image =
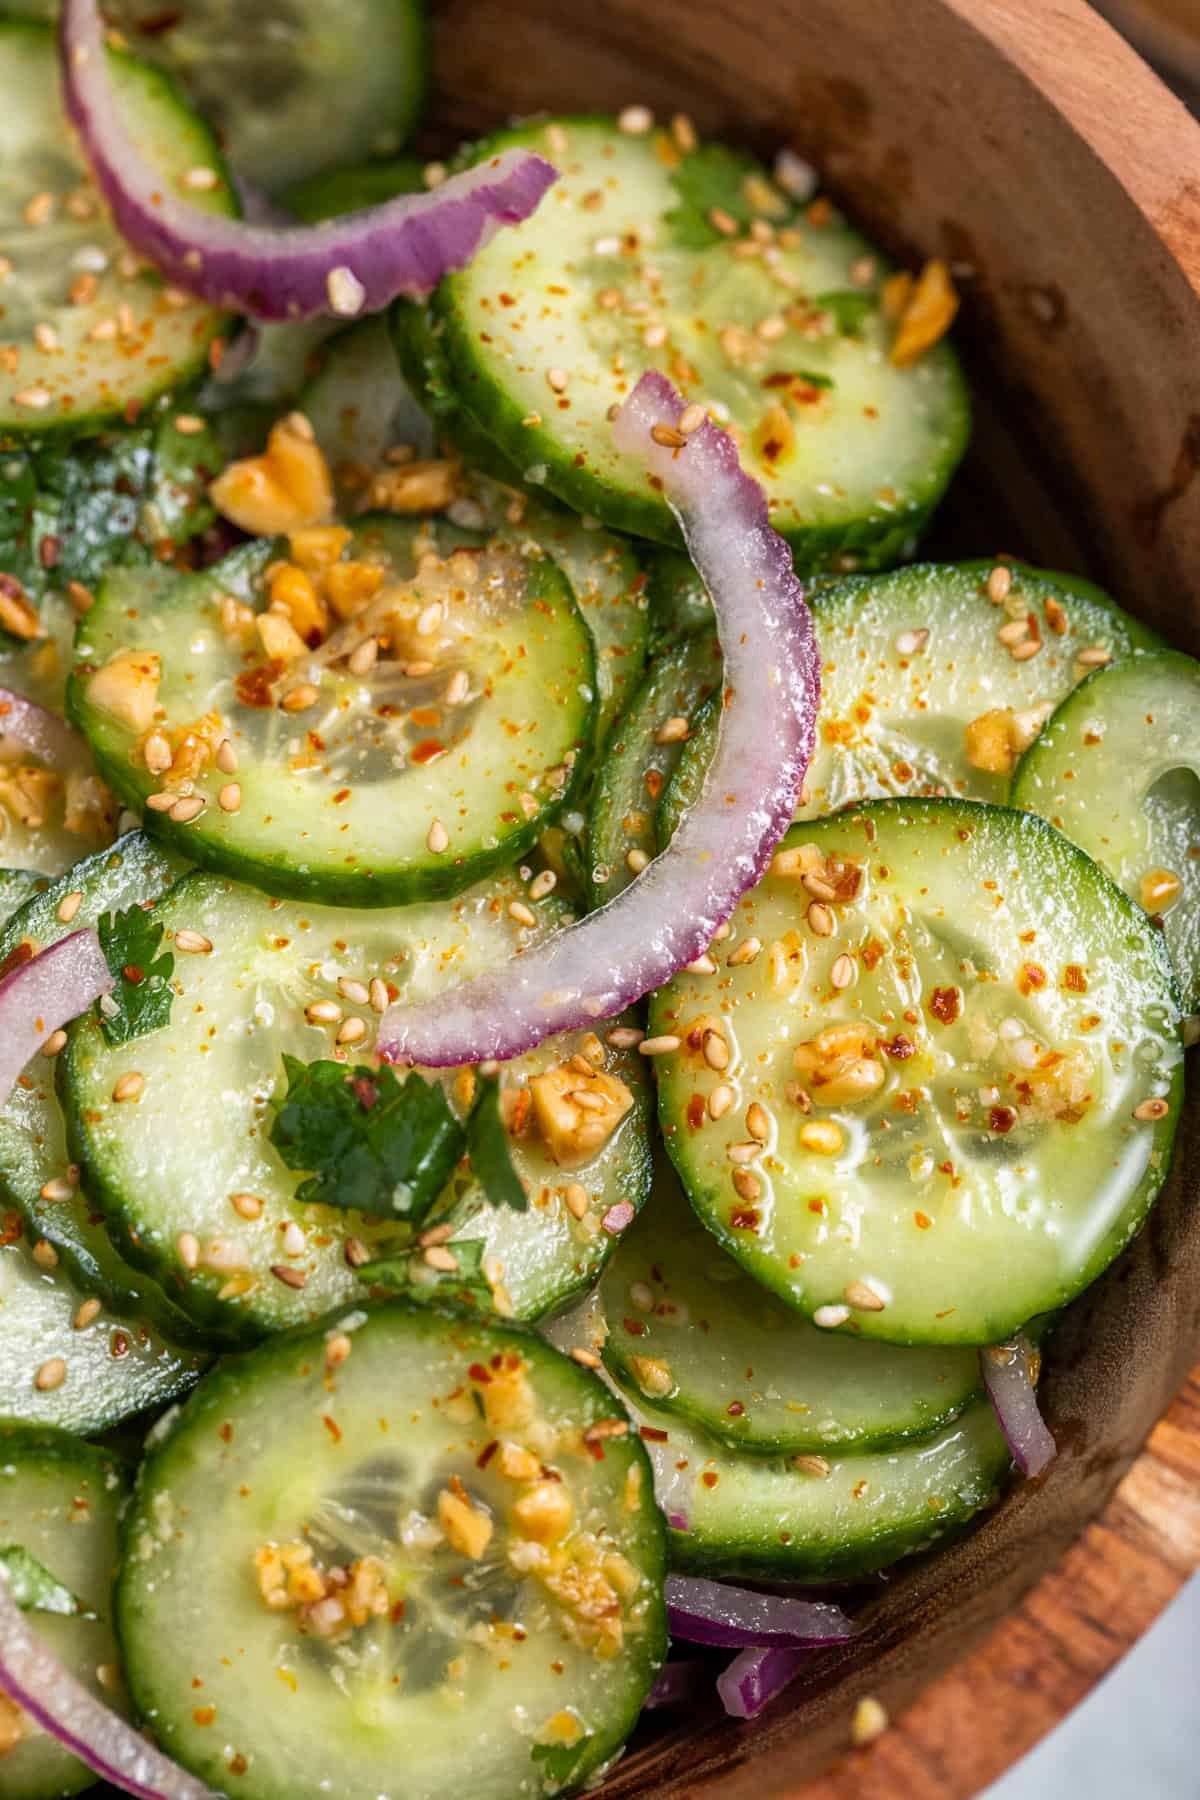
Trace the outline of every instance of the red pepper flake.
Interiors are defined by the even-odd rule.
[[[735,1418],[744,1416],[745,1412],[744,1404],[738,1400],[734,1400],[728,1405],[727,1410],[728,1415]]]
[[[1035,963],[1024,963],[1019,973],[1017,984],[1019,990],[1025,997],[1046,987],[1048,979],[1045,969]]]
[[[139,986],[145,981],[145,975],[143,969],[137,964],[126,964],[122,970],[122,977],[133,986]]]
[[[232,1424],[226,1420],[218,1429],[218,1435],[223,1443],[227,1444],[231,1443],[234,1433]]]
[[[227,1766],[230,1774],[237,1776],[244,1775],[247,1771],[249,1766],[246,1757],[239,1752],[234,1754]]]
[[[332,1417],[326,1414],[322,1416],[322,1422],[335,1443],[339,1443],[342,1438],[342,1433],[340,1428]]]
[[[12,948],[0,963],[0,979],[32,960],[35,954],[34,946],[26,940],[22,940]]]
[[[469,1366],[468,1375],[471,1381],[477,1384],[490,1384],[492,1377],[486,1368],[480,1363],[474,1363]]]
[[[885,954],[885,947],[881,941],[872,936],[862,947],[860,954],[861,961],[864,968],[871,972],[876,967]]]
[[[1017,1113],[1010,1107],[1003,1105],[996,1105],[991,1108],[989,1115],[989,1127],[992,1132],[1003,1135],[1011,1131],[1017,1122]]]
[[[718,1485],[720,1477],[718,1473],[714,1471],[705,1471],[701,1476],[701,1480],[704,1486],[709,1489],[713,1489]]]
[[[657,800],[661,795],[664,783],[662,772],[655,768],[651,768],[646,771],[644,779],[645,787],[652,800]]]
[[[115,1330],[112,1334],[110,1341],[110,1354],[116,1360],[120,1360],[130,1352],[131,1342],[127,1333],[121,1330]]]
[[[647,1328],[644,1322],[633,1318],[625,1317],[622,1322],[625,1330],[632,1336],[640,1337],[646,1334]]]
[[[760,1215],[758,1209],[751,1207],[745,1208],[735,1208],[731,1214],[730,1222],[734,1229],[756,1232],[760,1224]]]
[[[1061,986],[1067,991],[1083,994],[1087,992],[1089,984],[1085,969],[1081,965],[1069,964],[1064,967]]]
[[[927,1230],[931,1228],[932,1224],[930,1217],[923,1212],[918,1210],[913,1215],[915,1223],[918,1229]]]
[[[639,1429],[640,1436],[643,1440],[653,1442],[668,1442],[668,1434],[666,1430],[642,1424]]]
[[[5,1213],[0,1221],[0,1246],[7,1246],[20,1242],[23,1235],[23,1223],[21,1215],[13,1210]]]
[[[890,1041],[882,1042],[880,1046],[884,1054],[892,1060],[901,1061],[911,1058],[916,1052],[916,1046],[909,1038],[902,1034],[896,1034]]]
[[[342,788],[334,793],[331,799],[331,804],[340,805],[351,797],[352,789],[348,788]]]
[[[62,540],[54,535],[48,534],[42,537],[39,546],[39,561],[42,568],[47,571],[55,568],[60,560],[62,548]]]
[[[632,1223],[636,1215],[634,1206],[629,1201],[622,1201],[613,1205],[603,1216],[601,1222],[603,1229],[610,1235],[619,1235]]]
[[[929,1003],[929,1010],[940,1023],[950,1025],[960,1016],[962,1009],[962,991],[956,986],[934,988]]]
[[[199,1727],[209,1727],[214,1723],[217,1715],[217,1708],[213,1705],[209,1704],[193,1710],[193,1721]]]
[[[476,1459],[476,1466],[481,1470],[485,1469],[498,1450],[499,1446],[499,1440],[491,1440]]]
[[[706,1104],[703,1096],[699,1094],[693,1094],[689,1100],[686,1113],[687,1123],[693,1131],[701,1128],[705,1121],[706,1115]]]
[[[808,1210],[815,1214],[823,1216],[827,1211],[826,1200],[822,1197],[815,1197],[808,1200],[807,1204]]]
[[[235,690],[239,701],[245,706],[260,709],[271,709],[274,703],[272,688],[283,672],[284,664],[276,659],[240,672],[235,681]]]
[[[445,753],[446,747],[438,739],[424,739],[415,746],[410,753],[411,762],[421,765],[428,764]]]

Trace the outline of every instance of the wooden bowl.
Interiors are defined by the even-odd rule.
[[[901,255],[947,255],[960,269],[967,298],[962,336],[979,396],[976,451],[944,507],[933,545],[947,554],[1013,552],[1091,573],[1183,647],[1200,653],[1200,127],[1084,0],[616,0],[441,0],[434,15],[439,127],[449,140],[516,111],[614,109],[635,100],[690,115],[703,131],[771,148],[787,142],[814,159],[868,229]],[[813,1656],[812,1673],[752,1724],[732,1725],[716,1711],[641,1733],[603,1791],[753,1800],[801,1788],[809,1800],[967,1797],[1025,1749],[1138,1634],[1200,1555],[1200,1389],[1157,1440],[1157,1458],[1140,1462],[1102,1526],[1092,1528],[1200,1352],[1200,1121],[1194,1104],[1181,1128],[1173,1178],[1133,1249],[1071,1310],[1053,1345],[1044,1398],[1061,1453],[1043,1481],[1019,1487],[961,1543],[894,1572],[859,1642]],[[854,1698],[869,1691],[896,1716],[923,1693],[917,1708],[875,1747],[820,1775],[846,1744]],[[1015,1615],[1023,1596],[1070,1552],[1063,1568]]]

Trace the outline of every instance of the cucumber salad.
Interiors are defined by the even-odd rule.
[[[249,40],[229,4],[15,0],[0,20],[0,1694],[0,1800],[55,1800],[101,1781],[147,1799],[538,1800],[598,1783],[648,1709],[714,1706],[748,1719],[834,1645],[869,1635],[881,1572],[950,1541],[1025,1480],[1053,1481],[1055,1321],[1139,1232],[1167,1178],[1200,999],[1200,669],[1086,580],[1009,557],[917,560],[971,430],[951,270],[890,264],[789,149],[769,163],[648,110],[514,122],[436,164],[405,151],[423,99],[425,24],[417,0],[269,0]]]

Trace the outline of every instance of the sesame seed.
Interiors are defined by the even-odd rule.
[[[717,964],[709,954],[705,953],[685,965],[685,972],[701,975],[709,975],[717,973]]]
[[[677,449],[683,447],[687,442],[686,436],[676,428],[665,424],[657,423],[651,427],[650,435],[653,441],[661,446]]]
[[[436,1244],[444,1243],[453,1237],[456,1227],[451,1222],[447,1221],[431,1227],[421,1232],[418,1238],[418,1243],[423,1249]]]
[[[70,285],[68,292],[69,303],[73,306],[80,307],[90,305],[95,299],[99,284],[95,274],[84,272],[75,276]]]
[[[458,1272],[459,1264],[453,1253],[441,1245],[431,1245],[423,1251],[423,1259],[426,1265],[438,1271],[451,1274]]]
[[[680,1037],[670,1034],[659,1035],[661,1036],[642,1038],[638,1045],[639,1054],[649,1057],[671,1054],[679,1050],[682,1041]]]
[[[63,897],[56,910],[56,915],[61,922],[69,923],[76,917],[83,900],[83,895],[81,891],[74,891]]]
[[[1111,662],[1112,656],[1109,650],[1101,646],[1092,646],[1079,651],[1076,658],[1077,663],[1083,667],[1099,667],[1104,666]]]
[[[739,1197],[745,1201],[752,1202],[760,1198],[762,1190],[762,1182],[750,1169],[736,1167],[732,1174],[732,1184]]]
[[[92,592],[82,583],[73,580],[67,583],[67,593],[72,607],[77,616],[83,616],[95,604],[95,598]]]
[[[351,1355],[353,1346],[351,1337],[344,1333],[336,1333],[327,1340],[324,1355],[324,1361],[327,1371],[332,1371],[342,1366]]]
[[[1011,649],[1021,643],[1029,634],[1029,626],[1026,618],[1023,616],[1009,621],[997,631],[997,640],[1002,644]]]
[[[39,1198],[48,1203],[62,1203],[71,1199],[78,1190],[78,1171],[72,1171],[65,1174],[51,1178],[40,1188]]]
[[[119,1077],[112,1090],[112,1098],[114,1102],[120,1103],[137,1100],[144,1090],[145,1082],[143,1075],[137,1071],[129,1071]]]
[[[643,329],[642,338],[644,346],[649,349],[658,349],[666,343],[668,334],[666,326],[660,323],[652,323]],[[682,441],[677,432],[673,432],[669,427],[655,425],[651,431],[651,436],[659,443],[668,443],[676,447]],[[660,437],[659,432],[672,432],[668,438]]]
[[[697,148],[698,140],[694,124],[686,114],[678,113],[673,116],[670,127],[672,136],[678,148],[685,154],[689,154]]]
[[[568,376],[566,371],[557,367],[552,367],[546,371],[546,382],[553,392],[560,394],[566,390],[568,383]]]
[[[378,1014],[384,1013],[387,1009],[390,998],[386,983],[379,977],[374,977],[369,984],[369,1003],[372,1010]]]
[[[346,659],[349,672],[358,677],[364,676],[369,673],[376,663],[378,654],[378,640],[374,637],[369,637],[357,646]]]
[[[581,1347],[577,1347],[571,1350],[571,1358],[584,1367],[591,1369],[599,1369],[602,1365],[602,1359],[593,1352]]]
[[[146,799],[146,805],[148,809],[157,812],[169,812],[177,803],[178,797],[172,792],[166,790],[149,794]]]
[[[231,776],[238,772],[239,761],[237,751],[232,741],[228,738],[223,738],[219,744],[215,756],[215,763],[220,772]]]
[[[727,967],[739,967],[746,966],[754,962],[761,952],[762,948],[761,940],[754,936],[750,936],[741,941],[730,954],[727,959]]]
[[[653,115],[649,108],[642,105],[632,105],[623,109],[617,119],[618,129],[624,134],[637,136],[644,135],[651,130],[654,122]]]
[[[770,1135],[770,1119],[764,1108],[759,1103],[755,1102],[749,1106],[746,1116],[746,1125],[750,1135],[761,1142],[767,1141]]]
[[[34,1380],[35,1387],[41,1392],[55,1391],[63,1385],[67,1377],[68,1369],[66,1361],[61,1357],[54,1357],[43,1363],[36,1372]]]
[[[39,321],[34,328],[34,341],[37,348],[45,354],[50,354],[58,351],[62,347],[57,333],[51,325]]]
[[[422,610],[416,621],[416,632],[418,636],[427,637],[435,633],[443,618],[443,608],[441,602],[433,602]],[[420,668],[421,675],[431,672],[433,664]],[[413,675],[415,666],[410,665],[406,672]]]
[[[35,385],[20,391],[13,395],[13,404],[27,410],[43,410],[51,404],[53,397],[50,390],[40,385]]]
[[[632,873],[639,874],[648,866],[650,858],[647,852],[635,846],[627,852],[625,860],[627,866]]]
[[[898,654],[905,657],[917,654],[924,649],[931,635],[926,627],[904,631],[898,635],[895,641],[895,648]]]
[[[41,1239],[32,1248],[31,1255],[37,1266],[45,1270],[50,1271],[58,1267],[60,1259],[57,1250],[47,1240]]]
[[[60,1053],[67,1043],[67,1035],[65,1030],[58,1029],[49,1036],[42,1047],[42,1054],[48,1058],[52,1058]]]
[[[117,334],[117,324],[115,318],[107,317],[99,320],[89,329],[86,335],[89,342],[107,342],[115,339]]]
[[[49,191],[41,191],[30,198],[23,210],[24,222],[33,227],[39,227],[46,224],[52,216],[55,206],[55,195]]]
[[[583,1434],[584,1441],[589,1443],[626,1436],[629,1430],[629,1422],[625,1419],[611,1418],[598,1421],[586,1428]]]
[[[348,1267],[355,1269],[362,1268],[370,1259],[370,1252],[365,1243],[359,1238],[352,1236],[346,1239],[343,1250],[344,1259]]]
[[[839,1125],[831,1120],[808,1120],[800,1127],[798,1135],[801,1146],[814,1153],[822,1155],[835,1155],[842,1149],[844,1141],[843,1133]]]
[[[174,822],[184,824],[194,821],[205,809],[206,801],[202,796],[193,795],[174,800],[168,810],[170,819]]]
[[[713,1089],[708,1098],[707,1109],[710,1117],[715,1121],[723,1117],[734,1103],[736,1097],[733,1088],[726,1084],[720,1084]]]
[[[94,1321],[101,1311],[101,1302],[93,1297],[84,1301],[75,1314],[73,1320],[73,1329],[77,1331],[83,1330]]]
[[[588,1209],[588,1197],[585,1189],[580,1183],[576,1182],[568,1185],[565,1191],[564,1198],[566,1206],[574,1218],[581,1220],[585,1215]]]
[[[825,1458],[815,1454],[801,1454],[792,1457],[792,1466],[800,1472],[822,1479],[827,1478],[831,1472],[831,1466]]]
[[[830,937],[834,930],[834,919],[829,907],[818,901],[814,901],[809,906],[806,914],[808,926],[816,937]]]
[[[986,586],[988,599],[992,604],[1001,605],[1009,594],[1012,584],[1011,570],[1006,565],[996,564],[989,573]]]
[[[847,1284],[843,1291],[843,1299],[854,1309],[863,1311],[878,1312],[885,1310],[886,1302],[873,1288],[863,1281],[855,1280]]]
[[[173,754],[169,741],[162,731],[152,731],[145,740],[142,751],[143,759],[148,770],[154,775],[163,775],[172,766]]]
[[[288,1221],[283,1225],[282,1235],[283,1247],[288,1257],[295,1257],[303,1254],[307,1246],[305,1235],[301,1227],[294,1221]]]
[[[537,916],[523,901],[515,900],[509,903],[507,910],[510,917],[523,927],[532,928],[538,923]]]
[[[304,1272],[293,1268],[287,1265],[272,1265],[270,1271],[274,1277],[284,1285],[294,1290],[299,1290],[305,1287],[307,1278]]]
[[[567,152],[569,145],[567,133],[560,125],[553,123],[546,127],[545,138],[547,147],[551,154],[561,156]]]
[[[1044,606],[1046,621],[1052,633],[1058,636],[1066,635],[1069,623],[1067,613],[1058,600],[1053,597],[1047,597]]]
[[[844,1305],[824,1305],[817,1308],[812,1316],[814,1324],[823,1329],[834,1329],[846,1323],[851,1316],[849,1307]]]
[[[294,714],[311,708],[319,700],[319,689],[311,683],[300,683],[283,695],[279,703],[282,710],[290,714]]]
[[[736,219],[725,209],[718,207],[713,207],[707,215],[709,222],[718,233],[725,236],[734,236],[738,234],[739,227]]]
[[[337,991],[340,997],[354,1004],[365,1005],[369,1004],[369,990],[366,984],[354,978],[343,976],[338,978]]]
[[[441,855],[448,849],[450,840],[449,835],[446,828],[440,819],[435,818],[430,825],[426,839],[426,847],[432,854]]]
[[[830,980],[833,987],[839,991],[851,986],[856,979],[857,965],[850,955],[843,953],[835,959],[830,972]]]
[[[176,1250],[180,1260],[186,1269],[193,1270],[198,1266],[200,1249],[198,1240],[192,1233],[184,1232],[177,1237],[176,1244]]]
[[[729,1160],[736,1164],[747,1164],[753,1161],[761,1154],[762,1145],[755,1141],[749,1141],[731,1144],[727,1146],[726,1154]]]
[[[199,932],[187,928],[176,930],[174,939],[175,947],[180,951],[185,953],[206,954],[211,952],[213,947],[211,940]]]
[[[1133,1117],[1140,1121],[1152,1121],[1160,1119],[1166,1116],[1170,1110],[1168,1101],[1161,1097],[1152,1097],[1141,1102],[1133,1110]]]
[[[352,270],[343,265],[330,270],[326,280],[326,293],[332,312],[339,317],[355,317],[362,311],[366,297],[365,287]]]
[[[208,166],[195,166],[186,171],[182,178],[182,185],[187,189],[194,191],[212,191],[217,187],[219,179],[216,170]]]
[[[608,1032],[607,1039],[610,1046],[617,1049],[629,1049],[639,1046],[643,1040],[644,1035],[639,1029],[631,1027],[617,1027]]]
[[[323,1025],[339,1023],[343,1016],[341,1007],[331,1000],[318,1000],[308,1004],[305,1009],[305,1018],[309,1023]]]
[[[730,1054],[728,1043],[720,1032],[710,1027],[703,1032],[702,1047],[705,1062],[712,1068],[720,1072],[729,1066]]]
[[[444,699],[446,706],[460,706],[468,697],[470,684],[468,675],[465,670],[458,670],[453,675],[445,691]]]
[[[444,164],[434,161],[426,165],[423,170],[423,180],[426,188],[433,189],[441,185],[447,179],[447,171]]]
[[[239,1216],[249,1221],[257,1220],[262,1215],[264,1203],[260,1196],[250,1192],[237,1192],[230,1197],[230,1203]]]
[[[1010,654],[1014,661],[1022,662],[1030,659],[1041,651],[1042,645],[1040,638],[1029,638],[1014,645],[1010,650]]]
[[[126,302],[122,302],[117,306],[116,321],[118,336],[127,339],[133,337],[137,329],[137,322],[132,307]]]
[[[553,870],[544,869],[535,876],[529,887],[529,897],[536,902],[545,898],[555,889],[557,882],[557,875]]]
[[[336,1036],[336,1042],[340,1045],[350,1045],[360,1042],[367,1034],[367,1024],[359,1017],[350,1017],[345,1020],[338,1029]]]
[[[240,810],[242,803],[242,788],[238,782],[229,782],[221,787],[217,796],[218,806],[224,813],[233,814]]]
[[[755,328],[755,334],[761,342],[771,343],[779,341],[786,333],[788,328],[786,319],[779,315],[769,315],[758,322]]]

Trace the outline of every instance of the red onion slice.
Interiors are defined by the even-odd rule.
[[[714,757],[703,790],[666,849],[632,884],[606,906],[494,970],[420,1005],[394,1004],[382,1021],[378,1049],[389,1061],[450,1066],[518,1056],[554,1033],[587,1026],[632,1004],[703,953],[746,890],[759,879],[794,812],[813,747],[821,670],[811,621],[786,543],[771,529],[764,492],[741,468],[732,438],[707,420],[675,448],[651,437],[653,427],[676,427],[685,405],[664,375],[645,373],[615,419],[615,436],[621,450],[643,457],[678,517],[689,552],[712,597],[725,663],[726,699]]]
[[[66,113],[77,129],[96,181],[123,236],[178,286],[217,306],[239,309],[263,320],[299,319],[329,312],[344,318],[381,310],[400,294],[425,297],[445,274],[465,266],[499,226],[516,224],[531,215],[558,172],[532,152],[509,151],[452,177],[430,192],[406,196],[312,227],[257,223],[206,213],[165,188],[159,174],[147,164],[126,130],[110,77],[102,27],[95,0],[64,0],[60,15],[60,61]]]
[[[671,1575],[665,1584],[671,1637],[684,1641],[721,1648],[810,1648],[846,1641],[855,1633],[855,1626],[838,1605],[751,1590],[699,1577]]]
[[[1057,1455],[1056,1442],[1040,1413],[1032,1373],[1032,1363],[1036,1353],[1022,1336],[1013,1343],[990,1347],[980,1352],[980,1363],[984,1381],[998,1421],[1017,1468],[1028,1478],[1040,1474]]]
[[[703,1662],[692,1659],[670,1660],[659,1673],[644,1704],[646,1710],[685,1703],[698,1696],[711,1682],[711,1673]]]
[[[101,1777],[142,1800],[216,1800],[211,1791],[148,1743],[134,1728],[79,1683],[33,1631],[9,1594],[6,1580],[0,1578],[0,1688],[42,1728]]]
[[[87,760],[87,751],[83,739],[58,715],[11,689],[0,687],[0,753],[11,744],[56,769],[63,770]]]
[[[5,1104],[20,1073],[53,1032],[71,1021],[115,985],[94,929],[73,932],[10,971],[0,982],[0,1108]]]
[[[803,1668],[810,1652],[803,1649],[760,1648],[744,1650],[717,1678],[716,1687],[727,1715],[739,1719],[753,1719]]]

